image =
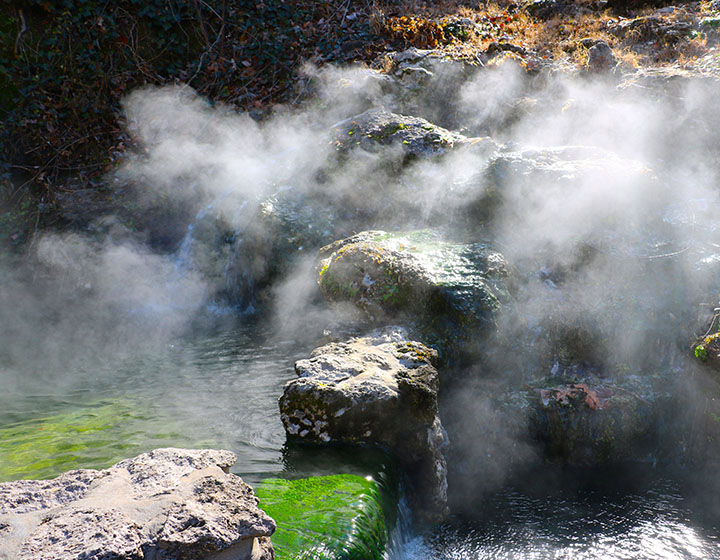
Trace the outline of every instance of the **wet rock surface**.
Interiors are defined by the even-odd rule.
[[[278,529],[273,535],[273,544],[277,559],[294,559],[308,556],[308,551],[321,551],[321,560],[381,560],[385,557],[388,538],[389,524],[383,505],[383,485],[369,477],[347,474],[338,474],[289,480],[285,479],[266,479],[254,487],[263,508],[277,521]]]
[[[0,558],[10,559],[143,559],[271,559],[273,555],[270,537],[275,528],[275,522],[258,508],[252,489],[238,477],[227,472],[236,459],[230,451],[167,449],[158,449],[124,461],[102,471],[82,470],[70,471],[52,480],[25,480],[0,484],[0,533],[3,545],[0,549]]]
[[[320,253],[319,283],[322,293],[330,302],[352,302],[370,321],[386,321],[401,317],[420,327],[425,341],[436,345],[443,350],[469,348],[475,338],[492,326],[494,316],[509,299],[510,270],[503,256],[484,243],[458,243],[443,241],[439,234],[429,231],[388,233],[377,231],[361,233],[323,248]]]
[[[652,459],[652,454],[657,451],[658,422],[657,413],[661,405],[654,393],[645,388],[644,393],[637,392],[608,380],[594,379],[587,382],[581,382],[552,385],[531,391],[530,432],[544,444],[547,456],[555,461],[574,466],[595,466],[616,462],[638,461]]]
[[[405,469],[413,485],[420,512],[425,518],[436,519],[445,512],[447,496],[446,465],[443,450],[445,435],[438,416],[437,396],[439,387],[438,373],[434,366],[438,353],[418,342],[411,341],[403,328],[389,327],[343,343],[332,343],[315,349],[308,359],[298,361],[295,366],[298,378],[287,383],[279,403],[283,425],[289,436],[316,443],[377,444],[391,451]]]

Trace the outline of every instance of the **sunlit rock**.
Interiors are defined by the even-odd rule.
[[[187,560],[236,559],[270,560],[273,556],[270,536],[275,529],[275,522],[258,508],[252,489],[238,477],[227,472],[236,459],[230,451],[205,450],[188,450],[167,448],[157,450],[120,462],[105,471],[83,470],[70,471],[52,480],[25,480],[0,484],[0,534],[3,544],[0,557],[7,560],[74,559],[78,558],[95,559],[139,560],[145,558]]]
[[[439,346],[441,350],[466,350],[492,327],[495,315],[510,298],[508,290],[510,271],[503,255],[482,243],[457,243],[445,241],[433,231],[387,233],[380,230],[362,233],[324,247],[320,252],[319,285],[324,296],[331,302],[351,302],[371,321],[406,320],[418,326],[425,341]]]
[[[283,425],[289,436],[314,443],[366,443],[377,444],[390,450],[406,470],[413,484],[414,491],[422,516],[434,519],[445,512],[447,495],[446,464],[442,449],[446,440],[438,415],[437,393],[439,386],[438,373],[434,366],[438,355],[435,351],[418,342],[408,340],[407,333],[401,328],[390,327],[343,343],[332,343],[315,349],[308,359],[298,361],[295,366],[298,378],[287,383],[279,403]]]
[[[470,141],[463,135],[450,131],[421,118],[395,114],[382,109],[373,109],[340,122],[333,127],[335,145],[337,149],[344,150],[359,147],[369,151],[377,151],[380,146],[393,145],[400,147],[406,154],[418,157],[430,157],[440,155],[458,145],[466,144]]]

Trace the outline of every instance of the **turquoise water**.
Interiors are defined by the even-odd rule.
[[[265,475],[282,472],[285,437],[276,405],[285,382],[294,377],[293,362],[309,350],[292,340],[270,337],[267,326],[255,321],[224,321],[198,329],[191,335],[167,340],[151,350],[141,346],[132,352],[102,357],[91,355],[64,364],[56,371],[45,361],[31,361],[4,370],[5,377],[13,380],[0,395],[0,435],[6,436],[0,446],[0,476],[3,480],[28,477],[47,477],[71,468],[107,466],[117,460],[160,446],[213,447],[232,449],[239,457],[233,471],[246,475]],[[26,464],[12,453],[25,448],[29,451]]]

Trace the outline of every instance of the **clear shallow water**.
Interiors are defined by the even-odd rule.
[[[385,456],[368,451],[287,447],[276,404],[285,382],[294,377],[293,362],[309,353],[315,342],[279,338],[259,321],[225,322],[199,328],[192,336],[170,340],[150,351],[141,349],[118,356],[78,356],[55,370],[42,360],[3,366],[7,382],[0,393],[0,474],[3,480],[52,476],[70,468],[100,468],[158,446],[217,447],[233,450],[239,458],[233,470],[251,483],[282,472],[291,476],[345,472],[371,474],[387,468]],[[696,494],[685,490],[680,480],[648,470],[641,485],[629,484],[613,476],[599,484],[578,483],[572,476],[551,479],[529,477],[521,488],[510,485],[463,507],[465,513],[423,535],[396,532],[390,557],[394,560],[525,559],[669,559],[720,558],[719,501],[713,498],[700,503],[690,500]]]
[[[270,337],[266,327],[254,321],[224,323],[200,330],[194,336],[168,341],[151,352],[140,349],[131,355],[75,360],[68,371],[52,371],[47,365],[30,367],[28,371],[5,371],[14,381],[0,396],[0,429],[15,436],[16,440],[0,444],[0,473],[4,479],[52,475],[49,468],[36,473],[44,460],[58,459],[58,472],[70,467],[98,467],[111,464],[116,457],[129,456],[160,445],[220,447],[230,449],[239,456],[233,471],[246,475],[276,473],[283,470],[283,448],[285,437],[276,406],[285,382],[294,377],[293,362],[309,350],[293,341]],[[10,453],[40,434],[54,433],[43,440],[48,458],[39,449],[27,459],[34,460],[23,469],[18,459],[10,459]],[[61,460],[68,449],[71,455]]]

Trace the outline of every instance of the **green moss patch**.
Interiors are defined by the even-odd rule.
[[[293,480],[277,479],[266,479],[253,489],[260,500],[260,507],[276,521],[278,527],[272,538],[277,560],[379,560],[383,558],[387,536],[386,520],[382,506],[380,490],[374,480],[355,475],[342,474]]]

